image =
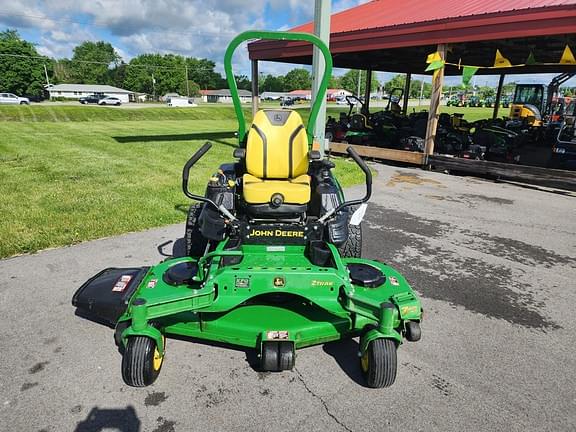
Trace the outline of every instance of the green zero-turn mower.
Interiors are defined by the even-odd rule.
[[[360,336],[359,353],[360,365],[369,387],[387,387],[395,381],[397,366],[397,347],[405,340],[420,340],[421,303],[402,275],[386,264],[360,258],[361,244],[360,222],[371,194],[371,171],[351,147],[347,152],[366,174],[366,193],[362,199],[345,201],[341,188],[332,173],[333,163],[311,149],[315,121],[331,75],[332,61],[328,48],[312,34],[258,31],[248,31],[237,36],[228,47],[225,58],[225,69],[239,124],[239,147],[233,152],[237,162],[223,164],[209,181],[204,196],[195,195],[188,190],[189,174],[194,165],[211,147],[210,142],[201,147],[184,166],[182,181],[184,195],[198,202],[190,207],[185,233],[187,256],[168,259],[153,267],[107,268],[89,280],[74,294],[73,303],[80,315],[91,315],[115,327],[115,340],[123,354],[121,370],[124,381],[131,386],[151,385],[160,373],[166,350],[166,336],[174,335],[233,345],[256,350],[262,371],[290,370],[295,366],[295,349],[345,338]],[[311,42],[323,53],[326,65],[318,95],[313,105],[306,129],[297,111],[268,109],[258,111],[248,132],[231,66],[232,54],[239,44],[249,39],[273,39]]]

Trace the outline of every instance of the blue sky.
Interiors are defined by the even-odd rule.
[[[141,53],[149,52],[172,53],[213,59],[220,71],[224,51],[229,40],[236,34],[247,29],[286,29],[313,20],[314,0],[49,0],[19,0],[10,2],[4,0],[0,7],[0,29],[10,28],[17,29],[24,38],[35,43],[39,52],[55,58],[71,57],[73,47],[86,40],[102,40],[110,42],[125,61]],[[260,72],[274,74],[285,73],[294,66],[275,63],[261,63]],[[332,0],[333,12],[340,11],[365,2],[367,0]],[[509,76],[506,81],[537,82],[548,82],[553,75],[536,76]],[[235,59],[238,73],[249,74],[249,63],[245,51]],[[497,77],[476,77],[477,84],[496,85]],[[446,85],[459,85],[460,77],[451,77],[446,80]],[[394,74],[378,73],[377,78],[383,83]],[[342,74],[346,70],[336,70],[335,74]],[[568,84],[576,85],[573,78]]]

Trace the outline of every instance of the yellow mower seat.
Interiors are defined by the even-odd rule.
[[[245,161],[247,173],[243,177],[243,198],[249,204],[264,204],[271,203],[273,196],[281,195],[283,203],[303,205],[308,203],[310,199],[310,179],[307,174],[308,168],[308,142],[306,132],[301,117],[297,112],[288,110],[259,110],[255,116],[247,140]]]

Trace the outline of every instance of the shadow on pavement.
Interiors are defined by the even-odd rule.
[[[344,339],[344,340],[332,342],[324,344],[323,349],[325,352],[334,358],[340,367],[354,382],[363,387],[366,387],[365,381],[362,375],[358,353],[360,348],[358,342],[353,339]]]
[[[141,423],[133,406],[128,406],[123,409],[102,409],[95,407],[90,411],[86,419],[79,423],[74,430],[76,432],[98,432],[112,429],[121,432],[137,432],[141,431]]]

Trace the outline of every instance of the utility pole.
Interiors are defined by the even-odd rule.
[[[47,87],[50,87],[50,85],[47,69],[45,63],[43,66],[44,68],[45,76],[47,84]]]
[[[188,76],[188,67],[186,63],[185,66],[185,73],[186,85],[187,97],[190,97],[189,81]]]
[[[156,101],[156,97],[155,86],[156,81],[152,72],[152,76],[153,92],[153,101]]]
[[[329,47],[330,30],[331,0],[315,0],[314,29],[314,34],[320,38]],[[313,52],[313,77],[312,92],[313,100],[310,102],[313,104],[318,92],[325,68],[325,62],[322,53],[318,48],[314,47]],[[314,135],[320,146],[320,151],[323,156],[326,148],[325,137],[326,109],[326,98],[324,96],[316,122]]]

